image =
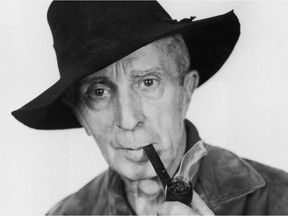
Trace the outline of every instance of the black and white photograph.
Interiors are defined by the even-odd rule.
[[[0,215],[268,215],[288,215],[288,1],[219,1],[169,0],[155,1],[60,1],[56,0],[24,1],[0,1],[0,69],[1,73],[0,170]]]

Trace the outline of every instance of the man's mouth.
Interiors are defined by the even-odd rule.
[[[142,149],[146,146],[142,147],[136,148],[121,148],[124,149],[131,151],[137,151]]]
[[[134,148],[126,147],[128,148],[116,148],[124,157],[126,159],[132,162],[139,163],[141,163],[148,162],[148,158],[143,148],[149,145],[145,145],[145,146]]]

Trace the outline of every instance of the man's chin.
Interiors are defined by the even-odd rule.
[[[133,164],[134,165],[128,166],[126,164],[125,168],[121,167],[120,169],[115,169],[116,171],[119,175],[132,181],[137,181],[141,180],[154,178],[157,176],[151,164],[149,163],[148,163],[140,165],[138,163],[137,165]]]

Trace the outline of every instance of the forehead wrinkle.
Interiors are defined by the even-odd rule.
[[[130,68],[133,68],[133,62],[135,62],[135,60],[139,58],[139,55],[136,55],[136,53],[133,53],[123,58],[114,64],[116,64],[116,67],[115,72],[117,72],[116,76],[117,75],[121,74],[119,73],[122,72],[123,72],[124,75],[130,75]]]
[[[112,81],[115,80],[116,76],[115,69],[116,68],[115,63],[114,63],[103,69],[93,73],[82,79],[81,83],[89,83],[94,81],[95,80],[99,79],[108,80]]]
[[[150,68],[146,70],[132,70],[131,72],[131,76],[135,77],[140,76],[144,76],[148,74],[155,73],[157,73],[162,74],[163,72],[162,67],[153,67],[151,68]]]

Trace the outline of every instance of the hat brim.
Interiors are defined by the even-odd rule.
[[[129,41],[129,44],[125,44],[125,49],[119,49],[118,54],[107,59],[106,62],[94,67],[89,70],[83,71],[83,73],[73,74],[69,77],[63,76],[52,86],[33,100],[19,109],[12,112],[12,115],[18,120],[27,126],[37,129],[65,129],[82,127],[81,126],[70,107],[62,101],[61,97],[67,89],[71,85],[82,78],[94,72],[102,69],[128,55],[138,49],[158,39],[177,33],[181,33],[185,41],[189,51],[192,68],[198,70],[200,75],[199,87],[217,72],[225,62],[231,53],[240,35],[240,25],[238,19],[232,10],[225,14],[205,19],[188,22],[181,22],[165,25],[161,28],[151,30],[144,36],[135,37],[135,41]],[[100,56],[90,58],[91,65]]]

